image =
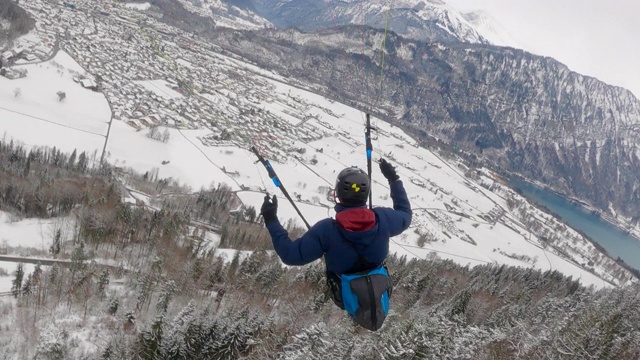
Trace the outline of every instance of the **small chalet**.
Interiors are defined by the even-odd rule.
[[[9,50],[4,52],[3,52],[1,56],[2,62],[5,63],[12,59],[15,55],[14,51],[13,50]]]
[[[95,81],[91,79],[82,79],[80,82],[83,87],[88,89],[95,90],[97,89],[97,85]]]

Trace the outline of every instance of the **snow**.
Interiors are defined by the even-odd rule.
[[[180,98],[184,96],[178,92],[174,90],[170,87],[168,82],[164,80],[147,80],[143,81],[135,81],[133,82],[139,84],[146,89],[166,99],[171,99]]]
[[[215,20],[216,26],[243,29],[254,29],[262,27],[270,26],[270,23],[265,19],[245,10],[241,7],[237,7],[224,1],[216,0],[203,0],[198,2],[185,0],[178,0],[186,10],[205,17],[210,17]],[[234,14],[227,17],[223,14],[227,13]],[[234,9],[230,11],[231,7]]]
[[[201,152],[198,146],[199,141],[194,137],[206,134],[206,131],[198,130],[191,131],[168,128],[171,138],[167,144],[148,138],[141,132],[136,132],[128,125],[121,121],[113,121],[111,133],[107,148],[109,153],[108,159],[119,166],[131,167],[142,173],[159,167],[160,178],[170,177],[190,186],[195,190],[225,181],[237,191],[239,186],[207,157],[206,153]],[[208,147],[207,151],[213,156],[214,150]],[[171,161],[167,165],[161,165],[164,160]],[[160,128],[162,133],[165,128]]]
[[[239,257],[240,263],[243,261],[252,254],[252,251],[243,251],[232,249],[224,249],[218,248],[215,253],[216,255],[217,256],[224,260],[225,264],[227,264],[231,263],[237,252],[238,254],[239,252]]]
[[[104,95],[83,88],[73,81],[74,74],[84,74],[83,69],[67,54],[60,50],[52,61],[38,64],[18,67],[28,69],[28,77],[12,80],[0,76],[0,135],[4,137],[15,138],[29,146],[49,145],[55,146],[64,151],[71,152],[75,149],[91,153],[102,148],[107,130],[110,116],[110,109]],[[64,91],[67,95],[63,101],[58,101],[57,91]],[[15,89],[20,89],[20,95],[15,97]],[[69,137],[73,137],[73,141],[69,141]]]
[[[481,10],[489,17],[495,19],[497,24],[488,24],[494,29],[479,29],[485,37],[497,44],[520,48],[536,54],[552,57],[565,64],[578,73],[593,76],[608,83],[624,87],[632,91],[636,97],[640,96],[640,69],[636,66],[640,61],[640,45],[636,40],[636,35],[640,30],[636,17],[640,10],[640,2],[630,0],[610,1],[588,0],[547,0],[527,1],[497,0],[445,0],[451,5],[465,12]]]
[[[0,211],[0,246],[35,248],[47,252],[52,242],[54,233],[57,229],[61,229],[61,235],[71,234],[70,230],[73,226],[73,219],[69,217],[49,219],[44,219],[34,218],[17,220],[11,215],[5,212]],[[68,239],[63,236],[63,241]]]
[[[15,278],[15,272],[17,268],[18,264],[13,262],[0,261],[0,268],[4,270],[8,275],[6,276],[0,276],[0,294],[11,291],[12,283]],[[24,263],[23,266],[24,273],[23,284],[29,274],[32,273],[36,265],[32,264]]]
[[[148,2],[144,2],[146,3],[126,3],[125,6],[126,7],[142,11],[149,9],[151,6],[152,5]]]
[[[213,248],[217,248],[219,245],[221,241],[221,235],[213,232],[207,231],[204,236],[205,241],[207,245]]]

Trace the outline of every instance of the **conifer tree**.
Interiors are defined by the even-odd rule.
[[[67,167],[72,169],[75,168],[75,163],[77,154],[77,150],[75,149],[74,149],[68,160]]]
[[[62,245],[61,234],[61,229],[56,229],[55,233],[54,233],[52,245],[51,245],[49,250],[51,254],[55,255],[54,256],[59,254],[61,250]]]
[[[99,294],[101,299],[103,299],[105,290],[109,283],[109,274],[108,270],[105,269],[100,273],[97,285],[98,294]]]
[[[188,334],[188,331],[194,320],[196,309],[195,301],[190,301],[174,319],[167,331],[163,341],[162,352],[164,358],[169,359],[177,359],[198,358],[197,354],[191,353],[190,348],[187,344],[189,340],[187,336],[197,336],[197,334]]]
[[[24,274],[24,270],[23,265],[22,263],[18,263],[15,273],[15,278],[12,282],[12,286],[11,290],[14,297],[16,297],[21,294],[20,293],[22,289],[22,285]]]
[[[134,358],[138,359],[153,360],[158,360],[162,359],[161,347],[162,345],[165,323],[163,314],[157,314],[152,324],[138,335],[135,347]]]
[[[156,304],[156,311],[159,313],[166,313],[169,303],[172,297],[178,290],[178,288],[173,280],[169,280],[164,283],[161,288],[157,303]]]
[[[22,286],[21,296],[23,296],[27,298],[27,303],[29,300],[29,298],[32,294],[32,274],[29,274],[24,282]]]
[[[40,262],[38,262],[35,267],[33,272],[31,282],[32,282],[32,286],[36,288],[36,305],[40,305],[42,301],[43,292],[42,285],[42,276],[43,271]]]
[[[68,358],[68,345],[67,343],[69,335],[65,330],[61,330],[55,326],[51,326],[43,331],[38,342],[36,349],[36,359],[55,360],[63,360]]]
[[[70,268],[73,274],[80,273],[86,270],[87,266],[86,261],[88,257],[85,250],[85,243],[82,241],[80,241],[73,251],[71,255],[71,264]]]

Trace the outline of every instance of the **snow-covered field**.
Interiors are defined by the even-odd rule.
[[[491,185],[494,181],[484,174],[475,181],[465,177],[466,168],[454,160],[446,160],[432,151],[417,147],[417,142],[398,128],[377,119],[372,119],[373,125],[380,130],[374,134],[374,159],[385,157],[397,165],[415,211],[412,228],[392,240],[391,251],[410,256],[425,258],[433,253],[440,257],[471,265],[490,263],[558,270],[581,280],[585,285],[608,286],[602,279],[543,248],[541,241],[528,233],[525,226],[509,213],[502,193],[494,193],[479,184]],[[305,103],[305,114],[310,116],[306,122],[283,112],[292,108],[263,100],[260,106],[276,115],[288,126],[297,126],[312,135],[324,134],[323,139],[306,142],[294,139],[270,139],[268,135],[254,140],[254,144],[265,151],[265,156],[274,155],[281,160],[269,159],[291,196],[299,197],[298,205],[309,222],[313,223],[334,213],[327,191],[333,187],[336,174],[345,167],[353,165],[366,168],[364,141],[364,115],[356,110],[301,89],[270,79],[265,79],[282,98],[293,97]],[[0,77],[0,133],[30,145],[56,146],[66,151],[101,149],[111,116],[107,102],[101,94],[86,90],[72,80],[73,72],[82,73],[82,69],[61,51],[52,62],[24,66],[30,72],[27,78],[11,81]],[[150,139],[122,121],[114,120],[107,145],[108,160],[119,166],[129,166],[142,173],[157,168],[161,177],[171,177],[195,189],[223,182],[231,186],[246,205],[260,208],[265,190],[280,197],[279,217],[284,221],[291,219],[302,225],[293,208],[271,182],[263,168],[248,149],[251,144],[208,146],[199,139],[212,133],[206,129],[190,130],[168,129],[171,135],[170,141],[166,143]],[[48,248],[41,221],[25,220],[14,224],[1,221],[0,228],[2,235],[12,244],[23,240],[40,248]],[[375,206],[391,206],[386,182],[374,163],[373,182],[373,198]],[[498,221],[488,221],[483,217],[492,212],[500,213]],[[432,239],[423,246],[417,246],[421,233]],[[58,102],[56,90],[63,90],[68,94],[64,101]],[[587,243],[578,243],[577,247],[588,254],[592,246]],[[22,94],[15,98],[12,90],[17,87],[22,88]],[[304,149],[303,153],[294,153],[289,148]]]
[[[76,149],[90,153],[96,150],[100,151],[104,144],[111,112],[104,95],[84,88],[80,84],[73,81],[73,77],[84,74],[84,70],[67,54],[60,51],[53,60],[39,64],[18,66],[17,69],[25,69],[29,72],[25,78],[11,80],[0,76],[0,135],[15,138],[29,146],[47,145],[56,147],[66,152],[71,152]],[[65,98],[59,102],[58,91],[65,92]]]
[[[145,2],[143,3],[126,3],[124,6],[135,9],[143,11],[148,9],[152,6],[151,5],[149,2]]]
[[[3,296],[3,292],[4,293],[11,291],[12,283],[15,278],[15,273],[17,269],[18,264],[13,262],[0,261],[0,296]],[[33,272],[35,265],[33,264],[23,264],[23,269],[25,277],[29,274]],[[5,276],[1,275],[4,273],[8,274]]]
[[[27,219],[18,219],[8,213],[0,211],[0,255],[9,248],[9,252],[16,249],[34,249],[46,253],[51,246],[53,237],[57,230],[60,230],[62,242],[69,240],[72,233],[72,222],[71,218],[38,219],[37,218]],[[0,276],[0,294],[9,291],[11,288],[17,263],[5,261],[0,261],[0,267],[8,276]],[[33,271],[36,265],[24,263],[25,276]]]
[[[16,219],[7,213],[0,211],[0,245],[4,247],[23,247],[34,248],[44,251],[48,251],[55,233],[59,228],[61,231],[61,235],[65,235],[62,241],[67,240],[66,235],[71,234],[72,230],[72,220],[68,218],[40,219],[35,218],[27,219]]]

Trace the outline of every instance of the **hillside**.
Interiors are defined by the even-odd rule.
[[[471,268],[435,258],[420,259],[392,256],[386,261],[393,275],[392,311],[381,330],[374,333],[355,328],[327,297],[323,267],[319,262],[300,268],[284,267],[272,251],[233,252],[229,248],[269,248],[268,236],[252,211],[229,213],[240,201],[228,188],[221,187],[188,194],[165,179],[130,173],[109,167],[87,167],[85,153],[77,157],[50,149],[31,151],[3,141],[0,146],[2,196],[0,203],[0,213],[11,213],[11,227],[26,229],[29,225],[21,218],[34,215],[63,221],[51,223],[48,251],[37,253],[43,258],[69,259],[68,265],[14,267],[26,270],[0,272],[0,280],[10,277],[12,287],[0,303],[4,315],[0,335],[0,355],[7,358],[82,359],[160,359],[169,358],[274,359],[278,358],[307,359],[403,359],[409,356],[427,357],[552,359],[597,357],[607,359],[635,359],[640,354],[637,309],[640,304],[638,284],[619,289],[589,289],[555,271],[544,271],[488,264]],[[28,186],[39,186],[33,197],[26,197]],[[6,246],[3,252],[12,254],[18,247]],[[221,229],[221,236],[212,236],[211,229]]]
[[[30,17],[26,11],[11,0],[0,0],[0,50],[6,50],[6,45],[12,42],[16,38],[29,32],[34,26],[35,20]]]

